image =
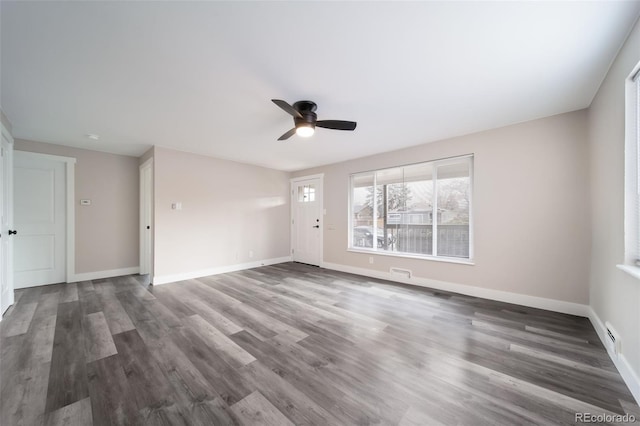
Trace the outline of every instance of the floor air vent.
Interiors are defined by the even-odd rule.
[[[392,267],[391,269],[390,267],[390,273],[392,277],[394,277],[406,279],[410,279],[412,274],[411,270],[399,268]]]
[[[617,357],[621,351],[621,342],[618,334],[613,328],[609,322],[606,322],[605,324],[607,336],[607,341],[609,345],[609,348]]]

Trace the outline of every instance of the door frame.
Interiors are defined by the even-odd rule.
[[[7,221],[9,229],[13,227],[13,177],[12,160],[13,156],[14,140],[11,134],[4,124],[0,122],[0,140],[5,137],[10,147],[4,154],[10,159],[8,160],[9,170],[2,169],[3,176],[2,182],[3,188],[2,187],[3,206],[6,201],[8,207],[7,210],[8,214]],[[7,265],[0,265],[0,267],[5,267],[6,271],[7,285],[9,289],[9,302],[6,306],[8,308],[15,303],[15,292],[13,280],[13,246],[12,239],[8,239]],[[0,299],[0,322],[2,319],[2,315],[7,311],[1,309],[2,303]],[[0,245],[0,257],[2,254],[2,248]],[[7,234],[4,238],[8,238]]]
[[[153,282],[153,246],[154,224],[154,217],[153,213],[154,209],[153,184],[154,177],[153,173],[154,167],[153,157],[147,160],[139,166],[140,199],[139,216],[140,214],[139,231],[139,235],[140,245],[139,249],[140,263],[140,274],[149,274],[150,282]],[[150,169],[151,175],[148,186],[145,186],[144,173]],[[151,232],[146,232],[145,226],[147,219],[151,227]],[[148,205],[144,204],[148,201]],[[147,217],[144,216],[147,212]]]
[[[324,209],[324,173],[317,174],[297,177],[290,179],[290,255],[293,262],[294,256],[294,226],[295,228],[294,220],[295,204],[296,200],[294,192],[294,188],[296,184],[302,181],[318,179],[319,183],[319,191],[321,195],[318,200],[319,204],[320,215],[322,219],[320,225],[319,251],[320,255],[319,267],[324,267],[324,228],[325,230],[324,222],[326,213]]]
[[[75,172],[76,158],[18,150],[14,149],[14,159],[15,153],[19,152],[19,155],[26,155],[35,159],[40,159],[58,162],[63,162],[65,165],[65,179],[66,183],[65,188],[66,196],[65,210],[66,220],[65,224],[66,230],[66,239],[65,243],[66,251],[66,272],[65,270],[66,283],[75,282]]]

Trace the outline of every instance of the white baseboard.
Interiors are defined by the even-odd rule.
[[[291,261],[291,256],[260,260],[252,262],[211,268],[196,271],[160,276],[153,276],[153,285],[160,285],[180,281],[198,278],[208,276],[248,269],[269,265],[287,262]]]
[[[15,302],[15,291],[11,291],[9,292],[10,298],[10,303],[6,306],[8,306],[6,310],[4,312],[0,312],[0,323],[2,320],[3,316],[6,312]]]
[[[338,264],[324,262],[323,267],[334,270],[413,285],[452,292],[482,298],[525,306],[585,317],[589,316],[590,307],[586,305],[570,302],[490,289],[448,282],[413,276],[409,278],[403,278],[397,275],[392,275],[388,272],[384,272]]]
[[[603,322],[591,307],[589,309],[589,318],[606,350],[617,369],[639,405],[640,405],[640,379],[628,362],[623,352],[616,356],[611,350],[607,342],[607,337],[606,328]]]
[[[138,266],[132,267],[119,269],[100,271],[76,274],[68,278],[68,283],[75,282],[93,280],[107,278],[116,277],[125,275],[138,274],[140,270]]]

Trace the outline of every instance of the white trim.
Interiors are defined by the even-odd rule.
[[[149,166],[153,164],[154,157],[150,157],[141,164],[140,163],[139,168],[143,168]]]
[[[229,265],[188,272],[161,276],[155,276],[153,280],[153,285],[160,285],[180,281],[232,272],[264,266],[282,263],[292,261],[290,256],[283,257],[267,259],[246,263]]]
[[[14,139],[9,130],[5,127],[3,123],[0,122],[0,127],[1,133],[7,137],[8,141],[12,144],[14,143]]]
[[[459,264],[473,266],[475,265],[474,261],[464,258],[459,258],[439,256],[423,255],[399,252],[382,251],[377,251],[366,248],[347,248],[348,252],[360,253],[364,254],[386,256],[404,258],[423,260]]]
[[[432,168],[432,198],[431,202],[432,206],[432,256],[438,257],[439,234],[438,229],[439,224],[438,223],[438,199],[439,195],[438,188],[438,174],[439,164],[436,162],[434,162]],[[376,246],[377,249],[377,244],[372,244],[372,246]],[[374,218],[376,217],[374,214]]]
[[[75,166],[76,162],[74,157],[73,161],[66,161],[66,202],[66,281],[69,282],[75,275]]]
[[[323,180],[324,176],[324,173],[321,173],[317,174],[305,176],[290,178],[290,182],[296,182],[314,179],[319,179]]]
[[[385,272],[325,262],[324,267],[328,269],[397,282],[446,291],[482,298],[563,313],[580,316],[587,317],[589,313],[589,306],[582,304],[515,293],[467,285],[448,282],[413,276],[407,279]]]
[[[475,159],[475,153],[470,155],[469,160],[469,172],[470,176],[469,183],[469,261],[473,264],[475,253],[474,245],[475,241],[474,210],[474,193],[475,171],[474,167]]]
[[[608,354],[612,361],[637,402],[640,406],[640,379],[627,360],[623,353],[621,353],[617,356],[611,352],[610,347],[607,343],[607,337],[606,328],[603,322],[595,312],[592,307],[589,307],[589,312],[588,317],[596,331]]]
[[[633,267],[640,257],[640,241],[638,236],[640,232],[640,215],[638,209],[640,202],[640,166],[639,162],[640,156],[640,109],[640,82],[633,79],[634,74],[640,67],[639,62],[625,81],[625,114],[624,157],[624,255],[623,264]],[[622,269],[634,276],[632,270]]]
[[[135,267],[123,268],[119,269],[99,271],[84,273],[75,274],[68,282],[74,282],[94,280],[121,276],[128,275],[133,275],[139,273],[139,267]]]
[[[77,159],[73,157],[60,156],[56,155],[45,154],[28,151],[24,151],[19,149],[14,150],[19,152],[27,154],[33,157],[33,158],[46,160],[62,162],[69,163],[76,163]]]
[[[620,264],[619,263],[616,267],[621,270],[634,277],[638,279],[640,279],[640,267],[628,265]]]
[[[14,139],[9,130],[5,127],[3,123],[0,123],[0,129],[2,134],[7,140],[9,148],[5,154],[9,159],[8,163],[10,170],[3,170],[8,180],[8,183],[3,180],[2,184],[8,189],[8,194],[3,194],[5,200],[9,200],[9,204],[7,221],[9,230],[13,227],[14,223],[13,212],[13,172]],[[8,243],[8,250],[7,259],[8,265],[5,265],[7,269],[7,284],[9,288],[9,302],[6,309],[0,313],[0,322],[4,314],[15,302],[15,296],[13,262],[13,242],[11,239]]]
[[[66,262],[65,269],[66,282],[74,282],[75,274],[75,165],[77,161],[75,157],[70,157],[46,154],[38,153],[16,149],[15,152],[19,152],[32,158],[65,163],[65,175],[66,185],[65,189],[66,195],[65,211],[66,215],[66,240],[65,244],[66,250]]]
[[[153,234],[154,230],[153,223],[153,164],[153,156],[139,166],[139,184],[140,188],[139,201],[139,250],[140,272],[150,275],[150,281],[153,281]],[[148,188],[144,184],[144,175],[148,168],[150,170],[151,176]],[[145,217],[145,211],[149,214],[150,218],[149,225],[151,228],[149,233],[146,228],[147,217]],[[148,190],[149,201],[148,212],[145,203],[146,198],[144,193]],[[148,262],[148,271],[143,271],[143,258]],[[146,248],[146,238],[149,238],[149,246]]]

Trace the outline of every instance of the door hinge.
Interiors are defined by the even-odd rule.
[[[291,249],[291,253],[293,254],[294,253],[294,249]]]
[[[295,220],[293,218],[291,223],[294,224],[295,224]]]

